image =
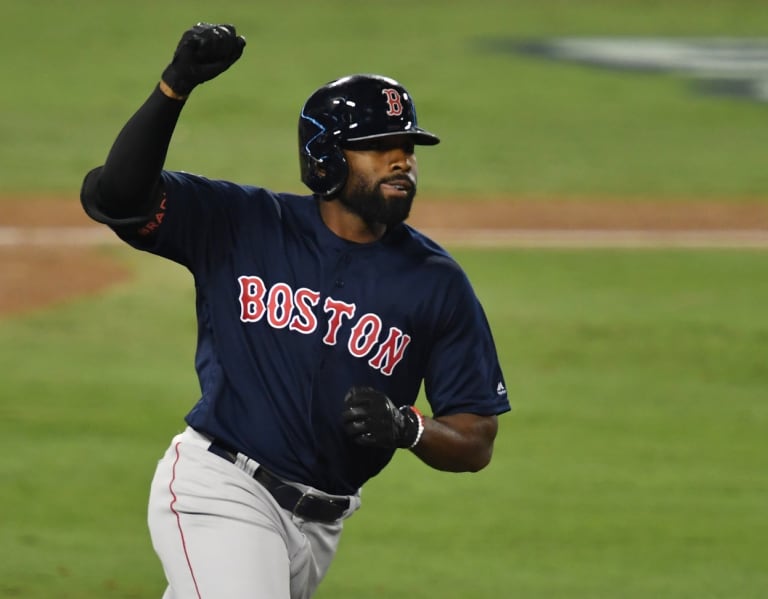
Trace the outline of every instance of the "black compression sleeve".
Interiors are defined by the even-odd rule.
[[[114,218],[140,216],[153,208],[158,197],[160,176],[173,132],[185,102],[168,98],[156,87],[146,101],[128,121],[118,135],[109,153],[98,180],[99,207],[108,215]]]

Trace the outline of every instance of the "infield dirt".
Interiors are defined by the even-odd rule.
[[[618,233],[688,231],[715,235],[724,233],[755,232],[768,235],[768,204],[757,202],[696,202],[553,200],[498,199],[470,202],[458,199],[432,200],[417,198],[409,223],[429,233],[434,231],[437,242],[447,242],[453,232],[470,231],[490,233],[509,230],[593,233],[611,231]],[[96,246],[103,232],[105,244],[113,241],[105,227],[95,224],[84,215],[77,200],[61,199],[27,199],[20,200],[4,200],[0,229],[15,234],[0,241],[0,318],[24,313],[86,295],[98,292],[130,277],[131,273]],[[73,243],[73,236],[98,232],[96,243],[82,244]],[[56,231],[70,233],[64,240]]]

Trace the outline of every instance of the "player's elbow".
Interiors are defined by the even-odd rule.
[[[473,452],[469,460],[466,465],[466,472],[478,472],[484,469],[490,464],[493,452],[493,446],[491,444],[485,447],[480,448]]]
[[[452,456],[439,463],[432,463],[433,467],[449,472],[462,473],[475,473],[480,471],[489,465],[492,455],[492,445],[490,446],[476,446],[466,447],[458,451]]]
[[[440,451],[433,452],[442,459],[436,459],[439,469],[457,472],[478,472],[488,466],[492,458],[494,442],[498,428],[496,416],[482,416],[471,414],[456,414],[440,417],[435,419],[441,427],[437,430],[444,432],[441,438],[442,443],[438,445]]]

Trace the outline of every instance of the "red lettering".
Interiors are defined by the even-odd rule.
[[[145,225],[138,230],[138,234],[145,237],[155,231],[162,222],[165,215],[167,196],[164,195],[159,205],[160,211],[154,215],[154,221],[147,222]]]
[[[296,291],[294,304],[298,312],[291,320],[289,329],[305,334],[313,332],[317,327],[317,319],[311,308],[318,304],[320,296],[318,292],[306,288],[302,288]]]
[[[400,116],[403,111],[403,107],[400,94],[396,89],[390,88],[382,89],[382,92],[385,96],[388,107],[386,114],[389,116]]]
[[[268,321],[270,325],[277,329],[285,328],[288,324],[290,320],[293,307],[293,292],[289,285],[282,283],[277,283],[270,289],[268,297]]]
[[[352,329],[348,345],[348,349],[351,354],[356,357],[361,358],[368,354],[374,345],[378,340],[382,327],[381,319],[375,314],[368,313],[362,316]]]
[[[387,340],[382,343],[376,355],[367,363],[374,368],[378,369],[387,376],[391,375],[397,364],[402,360],[405,349],[412,338],[395,327],[391,327]]]
[[[307,288],[300,288],[295,293],[288,283],[277,283],[268,289],[261,276],[238,276],[240,311],[240,321],[250,323],[260,321],[266,313],[268,325],[276,329],[286,328],[306,335],[317,331],[319,320],[314,310],[320,304],[321,293]],[[351,327],[346,349],[356,358],[363,358],[373,352],[381,337],[384,327],[381,317],[372,313],[366,313]],[[403,359],[411,337],[396,327],[391,327],[384,342],[380,343],[374,355],[367,364],[389,377]],[[332,346],[337,344],[340,331],[345,322],[353,318],[358,308],[355,304],[326,297],[323,304],[323,310],[327,316],[328,328],[322,342]]]
[[[342,324],[343,317],[352,318],[356,309],[354,304],[350,304],[328,297],[324,303],[324,311],[330,313],[328,324],[328,330],[322,341],[328,345],[334,345],[337,343],[338,331]]]
[[[244,322],[256,322],[262,318],[266,310],[264,302],[264,296],[266,289],[264,282],[259,276],[240,276],[238,279],[240,286],[240,293],[239,298],[241,309],[240,320]]]

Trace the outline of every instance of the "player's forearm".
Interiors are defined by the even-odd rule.
[[[471,414],[457,414],[433,419],[425,417],[424,432],[420,441],[412,450],[425,463],[438,470],[454,472],[476,472],[488,465],[491,459],[494,441],[497,431],[497,420],[495,416],[479,416]]]
[[[103,210],[114,217],[135,216],[154,202],[152,195],[156,189],[167,153],[171,138],[183,106],[184,102],[169,96],[158,86],[120,131],[109,153],[99,178],[100,203]]]

